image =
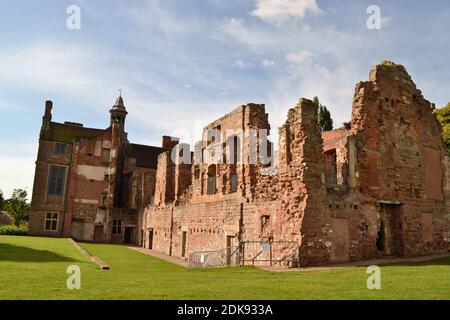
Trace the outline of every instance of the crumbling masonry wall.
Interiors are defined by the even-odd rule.
[[[203,140],[194,151],[194,158],[212,153],[219,161],[194,163],[191,167],[191,182],[186,176],[187,168],[171,162],[169,153],[161,155],[158,163],[155,204],[146,209],[144,219],[145,246],[170,255],[186,257],[192,252],[223,249],[240,241],[289,241],[296,242],[302,265],[314,265],[394,255],[401,256],[414,256],[447,252],[449,246],[450,192],[450,161],[441,137],[441,128],[433,112],[434,106],[422,96],[403,66],[385,61],[371,69],[368,81],[356,84],[351,123],[331,132],[321,133],[317,121],[317,109],[311,100],[301,99],[297,105],[289,110],[286,122],[279,130],[278,171],[267,175],[268,165],[258,162],[251,164],[243,162],[233,166],[220,161],[225,158],[221,150],[229,148],[230,137],[225,134],[227,128],[242,130],[239,158],[249,160],[250,129],[270,129],[263,105],[250,104],[240,107],[205,127]],[[207,134],[213,128],[219,128],[220,136],[212,139]],[[230,183],[232,175],[237,175],[237,190],[232,190]],[[259,136],[257,153],[266,152]],[[217,189],[208,193],[208,183],[214,182]],[[183,181],[183,188],[176,188],[176,181]],[[246,257],[251,258],[257,252],[245,252]],[[293,248],[285,247],[286,255]]]

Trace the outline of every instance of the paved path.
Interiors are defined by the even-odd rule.
[[[152,250],[147,249],[139,247],[128,246],[130,249],[155,257],[180,266],[187,268],[188,264],[187,260],[182,259],[177,257],[170,256],[163,254],[158,253]]]
[[[446,254],[427,256],[408,258],[387,257],[385,258],[351,262],[336,264],[314,267],[308,267],[299,269],[297,268],[273,267],[256,266],[263,270],[279,272],[306,271],[317,271],[351,267],[360,266],[381,265],[412,262],[412,263],[418,263],[445,257],[450,257],[450,253],[446,253]],[[131,249],[154,257],[188,268],[188,261],[177,257],[169,256],[155,252],[152,250],[136,247],[129,246],[130,250]]]
[[[315,271],[335,269],[342,268],[360,266],[381,265],[403,263],[409,263],[407,262],[417,263],[429,261],[440,258],[450,257],[450,253],[446,253],[446,254],[426,256],[417,257],[409,258],[387,257],[386,258],[357,261],[344,263],[328,265],[315,267],[308,267],[299,269],[295,268],[290,269],[277,267],[260,267],[261,269],[269,271],[281,272],[292,271]]]

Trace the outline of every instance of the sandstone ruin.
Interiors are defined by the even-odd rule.
[[[450,239],[450,162],[441,134],[441,126],[433,113],[434,105],[424,98],[403,66],[385,61],[370,70],[369,81],[357,83],[354,97],[351,124],[337,130],[321,133],[317,121],[317,110],[312,101],[303,98],[289,110],[285,124],[279,128],[279,141],[276,149],[264,139],[271,130],[264,104],[249,104],[241,106],[205,127],[202,141],[191,148],[170,137],[163,137],[162,148],[129,144],[124,128],[126,111],[121,97],[111,111],[111,126],[106,130],[90,129],[69,123],[64,125],[51,122],[51,103],[47,104],[41,133],[29,230],[37,235],[71,236],[80,240],[118,242],[131,242],[167,255],[190,258],[201,252],[223,252],[223,264],[233,265],[235,256],[242,262],[269,261],[275,264],[293,264],[296,260],[303,266],[314,265],[386,256],[416,256],[448,252]],[[65,143],[68,151],[55,155],[55,143]],[[278,148],[278,160],[262,161],[262,155],[270,155]],[[270,171],[276,161],[278,170]],[[52,168],[56,166],[64,168],[63,172]],[[66,177],[62,183],[58,175]]]

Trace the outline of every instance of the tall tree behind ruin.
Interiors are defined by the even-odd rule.
[[[333,130],[333,121],[330,113],[326,106],[321,104],[317,96],[313,98],[313,103],[317,106],[318,112],[318,120],[320,128],[322,132],[329,131]]]
[[[443,131],[443,137],[446,144],[448,148],[448,152],[450,156],[450,101],[445,107],[435,110],[435,114],[436,114],[438,119],[442,125]]]

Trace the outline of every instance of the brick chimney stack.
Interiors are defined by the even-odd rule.
[[[45,112],[43,117],[40,135],[42,138],[49,129],[50,129],[50,125],[52,118],[52,113],[53,103],[51,100],[47,100],[45,103]]]
[[[163,136],[162,139],[162,148],[168,150],[172,150],[173,148],[174,147],[179,144],[179,138],[177,138],[169,136]]]

